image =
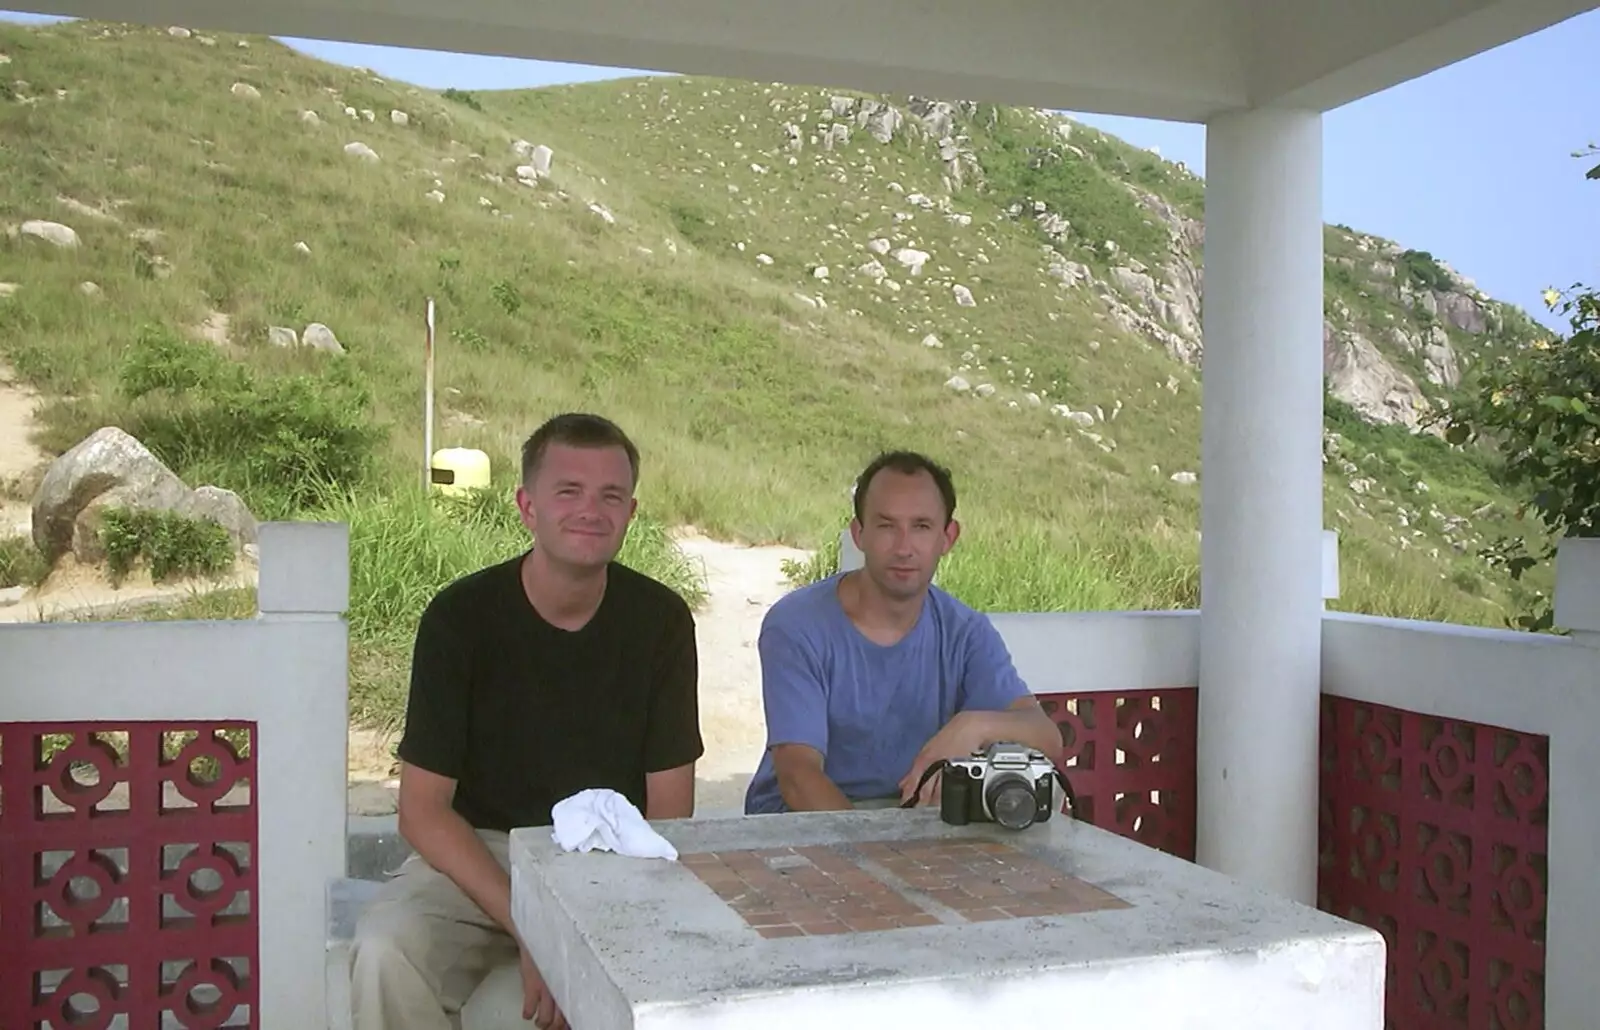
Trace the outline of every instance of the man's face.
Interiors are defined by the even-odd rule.
[[[621,447],[577,447],[556,443],[548,446],[531,483],[525,483],[517,490],[517,503],[524,524],[534,536],[536,546],[557,562],[579,568],[597,568],[613,560],[620,550],[637,503],[633,495],[633,473],[626,453]]]
[[[932,476],[922,470],[910,475],[887,468],[874,476],[863,499],[862,517],[851,525],[854,542],[864,555],[865,571],[879,589],[892,598],[908,600],[921,594],[931,584],[940,559],[951,549],[959,536],[959,526],[953,519],[947,523],[943,498]]]

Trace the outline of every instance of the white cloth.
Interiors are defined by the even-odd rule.
[[[651,828],[637,808],[622,795],[610,789],[586,789],[553,805],[553,839],[563,850],[584,852],[599,849],[633,857],[675,859],[679,856],[673,845]]]

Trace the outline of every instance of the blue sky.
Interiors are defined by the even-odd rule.
[[[1325,118],[1325,218],[1435,253],[1495,297],[1520,305],[1548,324],[1555,324],[1539,300],[1544,287],[1600,282],[1600,184],[1582,177],[1590,164],[1574,160],[1571,153],[1600,140],[1600,81],[1595,55],[1600,53],[1600,10],[1333,112]],[[433,88],[492,89],[583,81],[644,72],[290,39],[287,44],[324,60],[368,67],[387,77]],[[1204,127],[1132,119],[1079,115],[1083,120],[1204,173]]]

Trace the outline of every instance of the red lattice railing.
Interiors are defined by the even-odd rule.
[[[1323,695],[1322,701],[1319,908],[1381,931],[1388,943],[1387,1030],[1530,1030],[1543,1027],[1549,738]]]
[[[1153,690],[1043,694],[1038,698],[1045,711],[1061,727],[1063,746],[1061,762],[1079,800],[1083,820],[1187,860],[1195,857],[1197,772],[1196,767],[1197,689],[1186,687]]]
[[[211,1028],[257,1026],[257,951],[254,724],[73,722],[50,724],[0,723],[0,972],[0,1026],[8,1030],[106,1026]]]

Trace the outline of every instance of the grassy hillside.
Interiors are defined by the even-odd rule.
[[[1171,257],[1169,231],[1127,185],[1163,200],[1180,219],[1200,217],[1204,185],[1182,169],[1090,129],[1025,110],[951,106],[961,184],[904,98],[886,98],[904,120],[887,144],[833,109],[834,91],[680,77],[492,94],[438,94],[304,58],[267,39],[175,37],[164,30],[79,24],[0,31],[0,202],[13,231],[0,241],[0,354],[51,398],[41,442],[57,453],[103,424],[121,424],[187,479],[238,489],[260,518],[337,517],[352,523],[358,711],[393,716],[415,613],[439,583],[522,544],[506,509],[436,510],[418,499],[424,302],[436,298],[439,330],[437,446],[483,447],[507,490],[522,437],[554,411],[586,407],[617,417],[642,444],[644,523],[629,557],[696,596],[695,574],[675,556],[665,528],[689,523],[723,537],[822,546],[844,526],[852,477],[880,447],[925,448],[955,468],[966,532],[940,583],[987,611],[1159,608],[1197,604],[1199,487],[1171,476],[1199,472],[1199,378],[1161,342],[1113,317],[1103,286],[1122,264],[1158,268]],[[1331,404],[1326,523],[1344,534],[1342,609],[1497,625],[1519,601],[1471,553],[1513,504],[1494,483],[1492,461],[1395,426],[1379,426]],[[315,321],[336,333],[344,355],[272,345],[273,326],[302,332]],[[80,244],[63,249],[14,232],[26,218],[71,225]],[[1331,270],[1330,305],[1389,304]],[[551,176],[524,184],[522,141],[552,148]],[[1065,285],[1062,262],[1082,266],[1099,286]],[[917,275],[895,256],[905,247],[928,254]],[[1072,223],[1053,235],[1035,203]],[[852,126],[828,146],[831,122]],[[377,160],[346,153],[360,142]]]

